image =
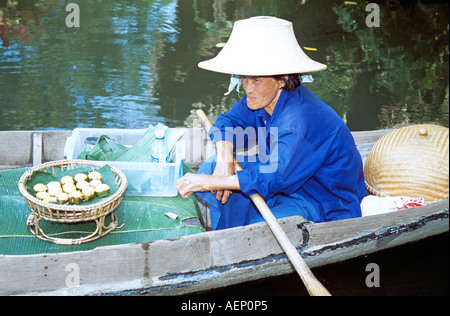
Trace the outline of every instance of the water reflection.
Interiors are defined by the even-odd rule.
[[[343,1],[329,0],[302,1],[294,0],[138,0],[132,1],[96,0],[79,0],[81,28],[69,28],[65,26],[65,2],[52,0],[0,0],[0,87],[0,130],[18,129],[96,127],[140,128],[159,122],[174,126],[191,124],[193,109],[202,108],[212,116],[227,110],[238,98],[236,93],[224,97],[228,84],[228,76],[197,69],[197,62],[214,57],[221,50],[216,44],[226,42],[234,21],[256,15],[272,15],[292,21],[301,46],[316,48],[307,52],[308,56],[329,66],[328,70],[314,75],[315,81],[307,86],[336,110],[352,130],[378,129],[409,123],[430,122],[448,126],[449,81],[448,77],[448,4],[440,5],[419,4],[415,1],[381,1],[379,5],[381,12],[381,28],[370,28],[365,25],[365,1],[352,6]]]

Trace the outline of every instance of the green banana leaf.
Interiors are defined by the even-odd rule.
[[[100,136],[92,150],[88,152],[84,152],[80,153],[78,159],[88,160],[105,161],[111,161],[113,156],[116,155],[120,157],[128,148],[118,143],[106,135]]]
[[[11,170],[0,171],[0,255],[22,255],[48,253],[55,253],[91,250],[98,247],[141,242],[149,242],[157,240],[177,238],[192,234],[204,232],[203,226],[199,224],[201,220],[195,220],[199,225],[194,225],[186,219],[199,219],[199,210],[193,195],[189,199],[184,199],[180,196],[174,197],[140,197],[124,196],[123,201],[115,211],[120,225],[111,233],[97,240],[79,245],[59,245],[37,239],[26,227],[27,218],[31,213],[24,198],[20,193],[17,185],[21,176],[28,168]],[[63,224],[46,222],[42,219],[40,225],[49,236],[64,238],[78,238],[94,232],[95,224],[90,222],[75,224]],[[167,211],[175,214],[179,217],[174,220],[166,216]],[[184,172],[193,172],[188,167],[184,166]],[[109,215],[105,224],[109,225]]]
[[[149,128],[139,140],[139,141],[130,148],[122,145],[116,142],[106,135],[102,135],[97,141],[95,145],[90,152],[83,152],[79,155],[78,159],[109,161],[119,161],[142,162],[151,162],[151,146],[155,138],[155,134],[156,130],[161,129],[165,131],[165,138],[170,150],[174,147],[175,143],[179,140],[184,133],[185,129],[171,129],[162,124],[159,123],[155,126],[150,126]]]

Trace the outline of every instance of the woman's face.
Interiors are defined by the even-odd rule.
[[[247,105],[250,109],[254,110],[259,109],[264,109],[268,114],[272,115],[274,109],[282,90],[285,85],[284,81],[279,81],[273,78],[274,77],[264,76],[259,77],[253,76],[244,76],[242,81],[243,87],[246,93]]]

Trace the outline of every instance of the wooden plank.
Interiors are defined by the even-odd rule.
[[[309,244],[312,247],[319,245],[330,244],[355,237],[354,231],[364,232],[373,231],[381,231],[389,227],[393,227],[404,224],[422,217],[434,214],[440,210],[444,210],[449,208],[449,198],[423,207],[408,209],[390,213],[350,219],[331,222],[317,223],[311,228],[311,234],[315,236],[314,242]],[[352,227],[352,229],[347,228]]]
[[[311,260],[312,267],[338,262],[361,256],[416,241],[448,231],[449,198],[429,205],[395,212],[332,222],[316,223],[309,228],[310,236],[307,253],[316,259]]]
[[[43,132],[43,141],[44,145],[43,150],[43,162],[53,161],[60,160],[64,159],[64,149],[67,137],[71,136],[72,132],[71,130],[60,130],[58,131],[47,131]]]
[[[182,138],[185,144],[185,162],[192,162],[193,160],[194,155],[193,144],[194,139],[192,135],[192,130],[188,128]]]
[[[33,133],[33,166],[37,166],[41,164],[42,164],[42,154],[43,144],[42,133]]]
[[[391,131],[393,131],[391,129],[387,129],[385,130],[365,131],[360,131],[352,132],[352,136],[353,136],[357,145],[375,143],[377,140]]]
[[[279,255],[283,252],[265,223],[258,223],[249,228],[243,227],[211,233],[202,233],[171,240],[163,240],[154,242],[102,247],[89,251],[67,253],[17,256],[0,256],[0,284],[8,284],[0,287],[0,295],[20,294],[33,292],[56,291],[60,294],[70,291],[74,294],[91,294],[95,291],[136,290],[150,288],[176,287],[190,280],[195,283],[202,280],[201,271],[212,268],[211,272],[206,272],[206,278],[216,279],[214,286],[227,285],[219,278],[220,270],[234,270],[236,264],[243,264],[245,268],[254,260]],[[299,247],[303,242],[303,233],[298,224],[301,219],[297,217],[283,220],[281,223],[294,243]],[[67,281],[71,271],[66,269],[70,265],[76,265],[80,272],[80,285],[75,289],[68,288]],[[242,282],[230,277],[229,284]]]
[[[0,295],[34,293],[59,295],[108,294],[184,294],[232,285],[243,282],[293,272],[292,267],[265,223],[260,223],[249,226],[193,235],[171,240],[163,240],[153,242],[103,247],[83,252],[21,256],[0,256],[0,284],[8,284],[8,287],[0,287]],[[300,250],[310,266],[315,267],[345,260],[373,252],[431,236],[448,230],[448,199],[422,208],[367,218],[347,220],[332,223],[314,224],[306,222],[299,217],[286,218],[279,221],[291,240]],[[80,272],[80,285],[70,288],[66,283],[72,272],[68,267],[75,264]]]
[[[67,137],[71,135],[72,131],[64,130],[59,130],[55,131],[0,131],[0,148],[4,149],[0,153],[0,165],[4,168],[9,167],[13,168],[15,167],[35,165],[43,162],[64,159],[64,146]]]
[[[0,165],[18,166],[29,165],[32,163],[32,132],[28,131],[0,131]]]

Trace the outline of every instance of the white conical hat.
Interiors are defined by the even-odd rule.
[[[281,19],[273,17],[259,16],[235,22],[232,32],[228,41],[224,47],[216,57],[198,64],[200,68],[216,72],[239,75],[258,76],[264,76],[299,73],[306,73],[325,70],[327,66],[312,60],[303,52],[296,39],[291,22]]]

